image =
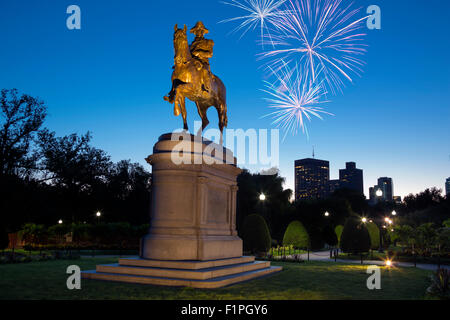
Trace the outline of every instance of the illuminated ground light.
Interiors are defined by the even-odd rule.
[[[385,261],[385,266],[389,268],[393,266],[392,260],[388,259],[386,260]]]

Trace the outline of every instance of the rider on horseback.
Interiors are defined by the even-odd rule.
[[[209,60],[213,55],[213,51],[214,41],[209,39],[203,38],[205,34],[209,33],[209,31],[200,20],[190,31],[192,33],[196,36],[194,40],[190,46],[190,51],[193,57],[196,58],[199,63],[196,64],[197,68],[201,73],[201,82],[203,91],[209,92],[210,88],[211,74]]]

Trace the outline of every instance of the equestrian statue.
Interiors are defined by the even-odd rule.
[[[174,115],[177,116],[181,113],[183,120],[184,130],[188,130],[185,97],[196,103],[198,112],[202,120],[202,126],[201,130],[202,132],[209,123],[206,112],[209,107],[214,106],[218,113],[220,131],[223,137],[223,128],[227,126],[227,117],[226,90],[222,81],[210,71],[209,59],[213,56],[213,51],[214,41],[204,37],[209,31],[200,20],[190,31],[195,35],[195,39],[189,47],[187,36],[187,29],[185,24],[183,29],[179,29],[175,24],[174,41],[174,45],[175,53],[172,77],[172,88],[168,96],[164,96],[164,100],[174,104]]]

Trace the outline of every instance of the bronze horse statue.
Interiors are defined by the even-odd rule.
[[[219,127],[221,134],[221,142],[223,134],[223,128],[227,126],[226,88],[220,79],[209,71],[209,64],[192,55],[188,42],[186,24],[182,30],[175,25],[174,40],[175,57],[172,78],[172,88],[168,96],[164,96],[164,100],[174,104],[174,115],[177,116],[181,113],[183,118],[184,129],[188,131],[185,97],[196,103],[198,113],[202,120],[202,132],[209,123],[206,112],[209,107],[213,106],[217,109],[219,120]],[[202,38],[201,36],[200,40],[209,41],[213,41]],[[201,70],[204,68],[208,71]]]

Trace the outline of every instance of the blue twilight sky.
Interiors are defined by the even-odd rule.
[[[211,31],[207,36],[215,41],[214,56],[211,60],[212,69],[226,84],[230,128],[273,128],[270,118],[260,118],[270,111],[263,99],[263,73],[255,56],[260,51],[257,32],[250,33],[240,40],[238,35],[229,33],[236,25],[232,23],[218,24],[220,20],[240,15],[239,9],[227,6],[216,0],[127,0],[39,0],[1,0],[0,8],[0,88],[17,88],[22,92],[38,96],[47,103],[49,115],[45,125],[60,135],[92,131],[94,145],[107,151],[114,161],[128,159],[145,164],[144,158],[149,155],[158,136],[181,126],[181,118],[172,116],[172,107],[161,98],[169,91],[173,53],[172,40],[174,24],[193,26],[197,20],[202,20]],[[280,168],[289,188],[293,188],[295,159],[309,157],[314,145],[317,158],[330,160],[331,178],[338,178],[338,169],[344,167],[346,161],[356,161],[358,167],[364,169],[364,185],[366,194],[379,176],[393,177],[395,194],[403,196],[434,186],[443,188],[446,178],[450,176],[450,95],[449,38],[450,1],[442,0],[415,1],[407,0],[357,0],[356,4],[365,8],[372,4],[380,5],[382,13],[382,30],[367,30],[368,52],[364,58],[367,63],[363,76],[347,86],[343,94],[332,97],[326,109],[336,115],[323,120],[315,119],[309,126],[310,137],[289,135],[280,145]],[[73,31],[66,29],[66,8],[72,4],[80,5],[82,15],[82,29]],[[194,104],[188,103],[189,124],[199,119]],[[208,114],[213,127],[217,125],[215,109],[211,108]]]

